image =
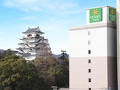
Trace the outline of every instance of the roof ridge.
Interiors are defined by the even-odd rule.
[[[33,28],[28,27],[27,31],[23,32],[24,33],[29,33],[34,32],[38,32],[42,34],[43,34],[45,33],[41,31],[39,27],[40,26]]]

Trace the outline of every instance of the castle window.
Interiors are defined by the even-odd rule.
[[[36,36],[37,37],[39,37],[38,33]]]
[[[28,34],[27,37],[31,37],[32,35],[33,34]]]

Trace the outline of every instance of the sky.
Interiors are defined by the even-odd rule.
[[[89,8],[97,7],[102,6],[107,6],[107,5],[111,6],[116,7],[116,1],[114,0],[0,0],[0,49],[9,49],[9,48],[14,50],[19,47],[18,44],[23,36],[22,32],[26,31],[28,28],[29,27],[35,27],[39,26],[42,32],[43,31],[45,34],[45,38],[48,38],[52,51],[54,54],[58,54],[62,51],[60,50],[66,50],[68,54],[69,52],[69,28],[75,26],[81,26],[85,24],[86,24],[86,9]]]

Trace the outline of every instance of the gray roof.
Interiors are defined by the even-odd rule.
[[[4,53],[5,51],[6,50],[0,49],[0,53]]]
[[[43,34],[45,33],[41,31],[39,27],[35,28],[28,28],[28,30],[22,33],[30,33],[37,32]]]

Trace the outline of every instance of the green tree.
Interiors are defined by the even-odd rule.
[[[61,51],[61,56],[58,58],[60,63],[57,65],[56,65],[55,69],[56,73],[55,74],[56,80],[55,78],[56,82],[56,85],[60,87],[69,87],[69,59],[67,54],[66,51],[62,50]]]
[[[1,57],[0,66],[0,90],[49,90],[45,87],[47,87],[46,84],[45,84],[43,79],[38,77],[37,69],[35,67],[31,62],[27,62],[22,58],[17,56],[10,52],[12,51],[8,50],[4,53],[4,54],[2,58]]]
[[[13,51],[9,49],[7,50],[3,53],[0,54],[0,61],[2,61],[12,59],[16,59],[16,60],[23,57],[16,56],[14,53],[13,55]]]
[[[54,86],[52,85],[56,85],[55,80],[55,76],[54,78],[53,74],[50,73],[53,73],[53,69],[54,69],[57,63],[57,60],[53,57],[51,56],[47,56],[49,57],[40,57],[36,58],[36,61],[35,59],[34,64],[36,67],[40,78],[44,78],[44,80],[49,87]]]
[[[36,61],[35,59],[34,63],[38,71],[39,75],[39,77],[45,78],[44,79],[48,86],[50,86],[50,87],[54,85],[54,86],[63,87],[69,87],[69,59],[67,58],[66,57],[62,52],[62,56],[58,58],[64,61],[63,62],[63,63],[58,62],[61,61],[51,56],[49,57],[43,58],[45,57],[40,58],[42,57],[36,58]]]
[[[56,64],[56,66],[52,69],[54,70],[50,70],[51,73],[49,74],[53,74],[51,75],[55,77],[56,86],[61,87],[69,87],[69,70],[70,69],[66,68],[67,67],[61,64]]]

